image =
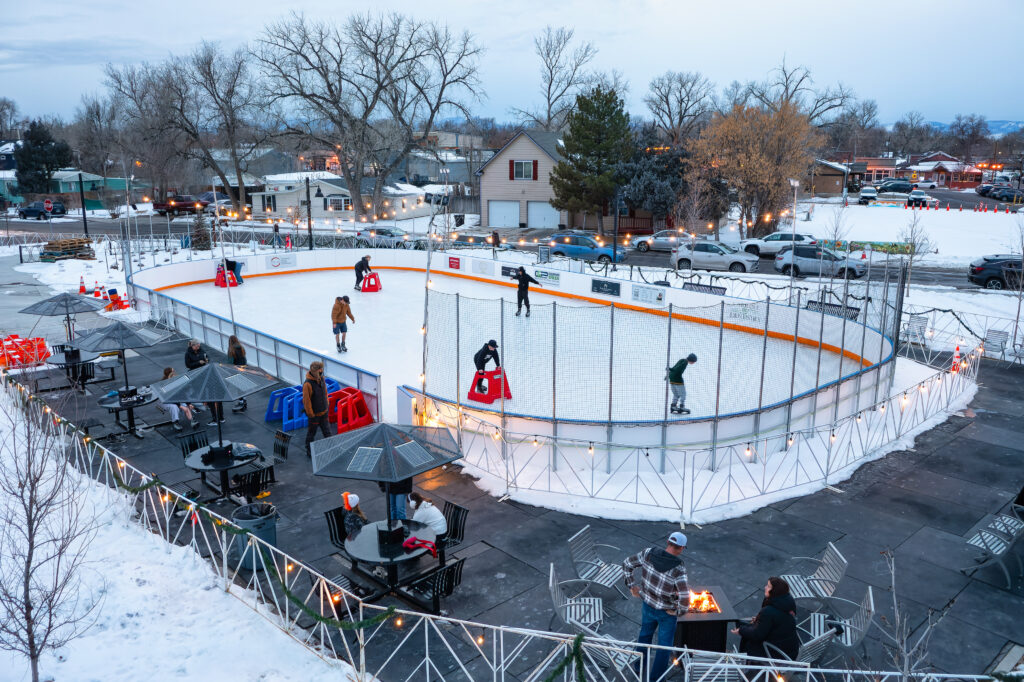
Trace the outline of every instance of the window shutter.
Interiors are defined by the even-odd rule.
[[[328,210],[328,198],[325,196],[323,199],[323,210],[326,211]]]
[[[539,166],[538,160],[533,160],[532,165],[533,171],[532,178],[534,181],[538,181],[538,164]]]
[[[510,159],[509,164],[509,180],[515,180],[515,161]]]

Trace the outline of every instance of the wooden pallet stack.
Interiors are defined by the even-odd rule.
[[[90,238],[75,238],[52,241],[45,244],[40,254],[40,262],[52,262],[69,259],[88,260],[95,260],[95,255]]]

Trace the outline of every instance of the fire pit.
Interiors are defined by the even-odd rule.
[[[675,642],[675,646],[708,651],[726,652],[727,638],[730,624],[738,619],[722,588],[718,586],[704,586],[690,590],[690,606],[687,612],[678,615]]]

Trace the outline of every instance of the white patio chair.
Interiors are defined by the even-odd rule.
[[[578,578],[595,584],[605,588],[616,589],[623,598],[629,597],[624,588],[624,570],[620,562],[616,563],[610,563],[601,558],[598,553],[597,548],[602,547],[619,551],[619,548],[605,544],[595,543],[590,527],[588,524],[570,538],[568,542],[571,558]]]
[[[553,562],[550,563],[549,588],[552,598],[554,613],[549,623],[549,630],[556,617],[567,625],[572,621],[596,630],[603,623],[603,603],[600,598],[591,596],[589,590],[591,582],[583,580],[575,580],[559,581]],[[567,594],[565,588],[571,584],[580,587],[574,594]]]
[[[790,574],[781,576],[789,585],[791,593],[796,600],[813,600],[819,604],[833,595],[848,566],[848,562],[830,541],[820,559],[805,557],[794,557],[794,560],[803,560],[815,562],[819,565],[811,575]]]
[[[865,660],[867,653],[864,641],[872,622],[875,609],[872,589],[869,585],[862,601],[858,604],[849,600],[834,597],[828,598],[831,608],[842,603],[854,606],[856,610],[848,618],[823,612],[814,612],[800,625],[814,641],[831,630],[836,631],[836,636],[831,641],[843,651],[825,665],[830,665],[835,661],[848,655],[853,657],[861,669],[867,669]]]

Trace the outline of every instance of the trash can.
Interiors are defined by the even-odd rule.
[[[454,223],[455,227],[460,227],[464,226],[465,222],[465,214],[454,214]]]
[[[231,518],[233,522],[241,528],[248,530],[252,535],[269,544],[276,546],[277,525],[278,515],[274,506],[267,503],[252,503],[237,508],[232,513]],[[244,535],[238,535],[233,538],[228,558],[236,562],[248,548],[248,537]],[[244,556],[240,566],[252,571],[262,567],[262,560],[257,560],[258,550],[248,551]]]
[[[180,242],[181,248],[189,248],[191,244],[191,235],[184,235],[180,237]]]

